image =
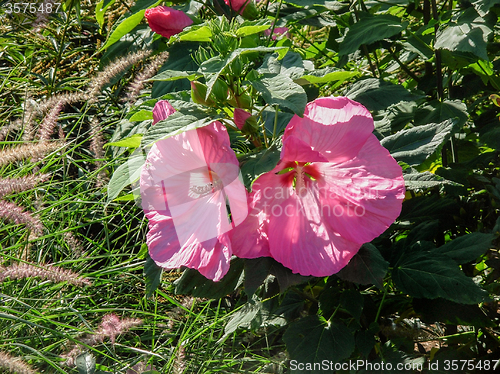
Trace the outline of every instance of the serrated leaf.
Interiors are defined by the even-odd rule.
[[[120,193],[123,189],[139,179],[141,171],[146,159],[143,155],[137,154],[132,156],[123,164],[118,167],[113,174],[109,183],[107,191],[108,196],[107,201],[109,202],[115,199]]]
[[[146,283],[146,296],[149,297],[153,295],[153,294],[160,284],[162,275],[163,269],[155,263],[148,253],[144,267],[144,272]]]
[[[183,33],[180,34],[180,41],[184,41],[210,42],[212,37],[212,33],[211,29],[207,26],[196,26],[191,26],[190,28],[186,28]]]
[[[405,181],[405,186],[407,190],[425,189],[446,184],[456,186],[461,186],[461,184],[451,181],[432,173],[426,171],[421,173],[416,171],[408,174],[404,172],[403,176]]]
[[[88,352],[86,352],[76,357],[76,361],[75,361],[79,374],[94,374],[96,370],[96,361],[92,354]]]
[[[495,237],[495,235],[491,234],[475,232],[457,238],[434,250],[434,252],[445,255],[451,258],[460,265],[476,259],[492,247],[492,241]]]
[[[370,243],[364,243],[361,247],[357,254],[351,259],[347,266],[340,270],[337,274],[338,277],[344,280],[360,284],[373,284],[382,289],[383,287],[383,278],[387,272],[389,264],[382,256],[376,247]]]
[[[145,148],[153,144],[158,141],[184,132],[190,130],[205,126],[215,121],[217,119],[213,117],[206,117],[200,118],[194,115],[189,114],[185,114],[179,111],[177,111],[164,120],[160,121],[150,128],[144,136],[142,140],[142,146]]]
[[[237,258],[232,260],[228,273],[218,282],[214,282],[206,278],[196,270],[192,269],[186,269],[183,273],[181,277],[174,282],[175,286],[175,293],[184,295],[188,294],[197,297],[216,299],[223,297],[233,292],[242,282],[241,276],[244,268],[244,261]]]
[[[417,100],[424,97],[423,95],[418,95],[410,92],[402,86],[374,78],[370,78],[360,80],[353,84],[345,94],[349,98],[359,102],[369,109],[371,111],[387,109],[390,106],[405,101],[409,102]]]
[[[402,291],[413,297],[431,299],[442,298],[459,303],[466,304],[475,304],[484,301],[487,296],[486,292],[476,285],[471,278],[468,277],[461,271],[456,262],[447,256],[435,253],[431,254],[427,251],[413,253],[403,256],[392,270],[392,277],[397,287]]]
[[[396,160],[404,162],[410,166],[419,165],[422,163],[435,152],[439,150],[450,137],[458,120],[456,119],[449,119],[439,123],[432,123],[403,130],[382,139],[381,143],[391,154]]]
[[[291,78],[283,75],[276,75],[278,76],[265,77],[251,82],[252,86],[258,91],[260,92],[265,102],[271,105],[279,105],[280,107],[290,109],[296,114],[302,117],[307,103],[307,95],[302,87],[294,82]]]
[[[143,136],[142,134],[135,134],[131,136],[126,138],[119,141],[108,143],[104,145],[104,147],[113,146],[120,147],[135,148],[139,147]]]
[[[415,125],[421,125],[431,123],[439,123],[452,118],[457,118],[457,127],[462,127],[466,122],[469,116],[467,110],[467,106],[459,100],[444,100],[443,102],[437,101],[429,101],[426,105],[418,109],[414,115],[415,121]]]
[[[243,37],[255,34],[261,32],[270,28],[272,26],[268,25],[255,25],[253,26],[244,26],[236,30],[236,35],[239,37]]]
[[[187,79],[192,80],[196,79],[201,76],[201,74],[195,71],[180,71],[170,70],[166,70],[162,72],[147,80],[150,81],[173,81],[181,79]]]
[[[368,16],[360,19],[359,21],[350,27],[344,39],[340,45],[339,55],[346,55],[355,52],[361,45],[365,44],[365,45],[391,37],[403,31],[408,25],[408,21],[404,21],[400,18],[392,15],[383,14],[383,15]]]
[[[260,175],[273,169],[277,164],[280,158],[280,153],[276,146],[272,145],[272,146],[257,153],[258,154],[251,155],[242,160],[240,164],[242,176],[246,187],[249,188],[254,180]]]
[[[213,89],[215,83],[219,77],[230,64],[240,56],[251,53],[264,52],[268,53],[277,52],[278,54],[278,59],[282,59],[286,54],[289,48],[287,47],[268,47],[258,46],[260,47],[248,48],[239,48],[234,51],[225,59],[221,59],[220,56],[216,56],[202,63],[199,70],[203,73],[207,82],[207,97],[209,96]]]
[[[291,324],[285,333],[283,339],[290,355],[290,359],[302,363],[320,363],[324,360],[334,362],[338,362],[350,356],[355,347],[354,342],[354,337],[351,331],[339,321],[326,321],[323,317],[316,315],[311,315]],[[291,373],[324,373],[324,371],[313,367],[313,370],[291,370]]]
[[[452,52],[469,52],[484,60],[488,60],[487,48],[488,37],[492,30],[486,24],[483,18],[472,8],[467,8],[459,18],[456,23],[450,22],[444,30],[440,30],[436,35],[435,49],[446,49]]]

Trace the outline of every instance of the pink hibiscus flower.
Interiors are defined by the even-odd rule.
[[[295,115],[287,126],[284,136],[280,162],[273,170],[259,177],[254,183],[249,199],[249,214],[246,220],[230,233],[234,252],[238,257],[251,258],[271,256],[294,272],[304,275],[327,276],[340,271],[357,252],[362,244],[370,241],[385,231],[400,214],[405,191],[401,168],[372,133],[374,126],[373,120],[367,109],[360,104],[344,97],[318,98],[307,105],[303,119]]]
[[[181,32],[185,27],[189,26],[194,22],[185,13],[179,10],[176,10],[166,6],[159,6],[145,10],[145,16],[151,29],[156,33],[168,38]]]
[[[239,165],[235,155],[231,148],[226,128],[220,122],[214,122],[208,126],[188,131],[157,142],[149,153],[140,179],[142,206],[149,221],[149,231],[147,235],[147,243],[151,258],[160,266],[170,269],[184,266],[196,269],[207,278],[218,281],[227,273],[232,253],[228,232],[244,220],[248,214],[246,190],[239,178]],[[159,101],[155,107],[158,120],[162,120],[161,113],[167,116],[171,114],[171,106]]]
[[[275,27],[273,31],[273,35],[271,39],[276,40],[278,36],[285,35],[288,37],[290,37],[289,29],[286,27]],[[264,30],[264,35],[267,36],[271,35],[271,29],[266,29],[268,30]]]

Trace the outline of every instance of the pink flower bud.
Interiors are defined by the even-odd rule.
[[[166,100],[159,100],[155,105],[153,111],[153,125],[160,121],[165,119],[175,112],[175,110],[170,103]]]
[[[226,4],[227,5],[231,7],[232,9],[242,15],[248,3],[252,1],[250,0],[224,0]]]
[[[151,29],[156,33],[168,38],[181,32],[185,27],[190,26],[193,22],[184,12],[164,6],[159,6],[145,10],[145,16]]]
[[[288,37],[290,37],[289,29],[286,27],[275,27],[273,31],[273,35],[271,39],[276,40],[277,36],[284,35],[285,35]],[[264,36],[269,36],[271,33],[271,29],[264,30]]]
[[[240,130],[242,130],[245,124],[246,121],[250,116],[251,118],[251,114],[242,109],[238,108],[237,107],[234,111],[234,121],[237,126]]]

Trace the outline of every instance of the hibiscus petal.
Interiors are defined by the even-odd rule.
[[[361,244],[372,240],[384,232],[400,214],[405,191],[401,168],[380,143],[372,134],[366,142],[358,156],[353,159],[337,165],[327,164],[319,164],[322,177],[317,189],[322,209],[322,214],[334,230],[348,240]]]
[[[317,151],[313,150],[311,146],[295,136],[288,136],[283,142],[283,146],[281,154],[281,160],[286,161],[309,162],[326,162],[328,161],[322,154]]]
[[[307,105],[303,118],[295,115],[287,126],[283,139],[284,144],[288,137],[294,136],[300,139],[314,150],[322,154],[329,162],[336,163],[346,161],[356,156],[374,129],[374,123],[371,115],[365,107],[360,104],[345,97],[328,97],[317,99]]]
[[[305,195],[300,197],[294,194],[280,204],[279,208],[271,208],[269,222],[269,244],[272,257],[296,273],[307,276],[311,275],[319,277],[326,276],[336,273],[344,267],[360,248],[359,244],[351,242],[334,233],[321,215],[318,203],[309,191]]]

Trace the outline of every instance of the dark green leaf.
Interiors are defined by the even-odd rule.
[[[311,315],[291,324],[283,336],[288,351],[291,359],[301,363],[320,363],[324,360],[338,362],[350,356],[354,349],[354,338],[352,332],[339,321],[326,321],[323,317],[315,315]],[[311,368],[308,370],[291,370],[292,373],[324,373],[323,369]]]
[[[464,305],[439,298],[434,300],[424,299],[413,299],[413,307],[416,313],[420,314],[420,318],[423,322],[431,324],[436,322],[440,322],[448,324],[461,325],[480,327],[492,327],[496,326],[482,311],[477,305]]]
[[[233,259],[230,268],[227,274],[218,282],[214,282],[206,278],[196,270],[192,269],[186,269],[180,278],[174,282],[175,286],[175,293],[184,295],[189,294],[196,297],[215,299],[223,297],[233,292],[242,282],[242,274],[244,266],[244,261],[241,259]]]
[[[368,357],[368,356],[374,347],[376,343],[376,341],[373,333],[367,330],[361,330],[356,333],[355,339],[356,347],[363,357]]]
[[[491,8],[497,4],[500,4],[500,0],[477,0],[472,3],[475,8],[479,14],[479,15],[483,17]]]
[[[356,81],[344,95],[351,99],[359,102],[369,109],[370,111],[377,110],[383,110],[394,104],[404,101],[414,101],[424,97],[412,93],[400,85],[396,85],[385,81],[373,78]]]
[[[262,114],[262,118],[265,124],[266,131],[272,136],[274,132],[277,137],[282,133],[290,121],[294,114],[287,112],[283,112],[278,109],[278,116],[275,130],[276,109],[268,107],[263,110]]]
[[[430,123],[440,123],[448,119],[457,118],[457,128],[461,128],[465,124],[469,117],[467,110],[467,106],[459,100],[445,100],[442,102],[436,100],[428,102],[425,106],[418,109],[414,115],[415,121],[415,125],[422,125]]]
[[[409,165],[419,165],[435,152],[439,150],[443,145],[451,136],[457,122],[457,119],[449,119],[439,123],[432,123],[403,130],[382,139],[381,144],[388,149],[391,154],[396,160],[404,162]]]
[[[278,76],[265,77],[251,82],[252,86],[258,91],[259,91],[267,104],[272,105],[278,105],[282,108],[286,108],[291,110],[298,115],[302,117],[307,103],[307,96],[303,88],[299,84],[294,83],[292,79],[284,75],[276,75]]]
[[[358,290],[350,289],[352,290],[347,290],[342,293],[340,298],[340,302],[343,308],[349,312],[357,321],[359,321],[363,311],[364,300],[362,296]]]
[[[148,254],[146,258],[146,262],[144,266],[144,273],[146,281],[146,296],[149,297],[153,294],[160,284],[162,275],[163,269],[155,263],[153,259]]]
[[[382,289],[383,285],[382,281],[387,271],[389,264],[384,259],[376,247],[369,243],[367,243],[362,245],[358,252],[350,261],[347,266],[338,272],[337,276],[344,280],[345,280],[360,284],[373,284]]]
[[[488,36],[492,31],[486,24],[483,18],[472,8],[468,8],[459,18],[456,22],[450,22],[447,27],[443,30],[438,31],[436,38],[435,49],[446,49],[453,52],[469,52],[484,60],[488,60],[487,47]]]
[[[421,298],[435,299],[440,297],[454,302],[466,304],[475,304],[484,301],[487,296],[485,292],[474,283],[472,279],[466,276],[460,269],[455,261],[448,257],[437,253],[432,255],[428,252],[415,252],[401,258],[392,271],[392,277],[397,287],[402,291],[414,297]]]
[[[460,265],[476,259],[492,247],[492,241],[496,236],[493,234],[489,234],[476,232],[457,238],[434,250],[436,253],[443,254],[451,258]]]
[[[440,186],[445,184],[457,186],[461,186],[460,184],[446,179],[435,174],[428,172],[418,172],[413,169],[411,173],[404,173],[403,175],[405,182],[405,186],[407,190],[411,190],[426,189],[431,188],[436,186]]]
[[[94,374],[96,369],[96,361],[92,354],[88,352],[85,352],[76,357],[76,364],[79,374]]]
[[[363,17],[359,21],[350,27],[344,39],[340,45],[339,54],[346,55],[355,52],[361,45],[365,44],[365,45],[391,37],[403,31],[408,25],[408,21],[402,21],[402,19],[393,15],[383,14],[384,15],[379,15]]]
[[[260,175],[273,169],[277,164],[280,158],[280,153],[276,146],[272,145],[271,147],[263,150],[256,154],[248,156],[240,162],[241,171],[245,186],[249,189],[253,181]]]

